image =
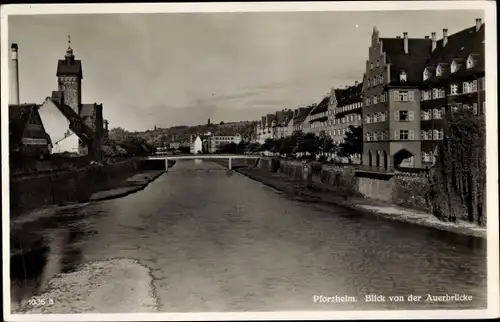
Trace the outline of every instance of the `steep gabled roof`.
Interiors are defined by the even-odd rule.
[[[314,107],[310,113],[312,115],[318,114],[319,113],[326,112],[328,109],[328,104],[330,97],[328,94],[327,96],[325,96],[319,104]]]
[[[356,102],[360,102],[362,99],[362,91],[363,85],[364,84],[360,83],[357,85],[351,86],[345,89],[340,89],[335,91],[337,99],[337,106],[340,107],[351,104]]]
[[[305,122],[304,121],[310,113],[313,108],[314,107],[302,107],[298,109],[298,113],[297,114],[294,118],[294,124],[299,124],[303,122]]]
[[[482,24],[478,31],[476,30],[476,26],[470,27],[449,36],[446,44],[443,48],[443,38],[436,42],[436,48],[427,59],[425,67],[437,67],[439,64],[446,68],[446,72],[443,76],[448,76],[450,72],[449,68],[453,60],[463,60],[462,65],[457,72],[457,75],[464,74],[470,72],[466,70],[466,59],[471,55],[475,58],[476,64],[472,69],[472,71],[480,71],[484,72],[485,68],[485,48],[484,44],[485,30],[485,24]],[[425,81],[431,82],[440,78],[436,76],[435,70],[433,70],[432,77]]]
[[[426,64],[427,59],[431,53],[432,45],[432,40],[428,39],[418,39],[408,38],[408,53],[406,54],[404,50],[404,38],[381,38],[382,46],[383,50],[386,54],[387,63],[390,63],[390,85],[416,86],[422,81],[422,72]],[[407,76],[406,82],[401,82],[400,78],[400,74],[403,70]]]

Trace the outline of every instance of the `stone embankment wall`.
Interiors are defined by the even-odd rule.
[[[348,166],[331,166],[323,165],[318,162],[313,162],[306,164],[292,160],[280,160],[262,157],[256,167],[274,172],[279,172],[299,180],[307,180],[308,178],[314,182],[322,182],[333,186],[343,193],[348,192],[349,194],[360,195],[371,199],[378,200],[420,210],[429,211],[429,206],[426,200],[426,194],[429,188],[427,179],[423,176],[405,175],[397,175],[390,177],[362,177],[356,176],[354,169]],[[247,160],[247,165],[255,164],[255,160]],[[278,161],[279,165],[274,164]]]
[[[62,205],[73,202],[86,202],[94,192],[101,190],[112,188],[129,176],[137,172],[147,170],[165,170],[166,164],[164,160],[130,160],[115,163],[108,165],[92,165],[82,168],[72,170],[30,175],[22,177],[11,178],[10,183],[10,202],[11,218],[27,211],[50,205]]]

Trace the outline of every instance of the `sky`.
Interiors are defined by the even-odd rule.
[[[151,14],[63,15],[9,16],[9,44],[15,42],[19,47],[20,102],[41,103],[57,87],[56,68],[58,59],[63,59],[71,34],[71,46],[77,59],[83,60],[82,103],[103,103],[105,118],[109,120],[110,128],[121,127],[132,131],[179,125],[205,124],[209,117],[213,123],[223,121],[256,120],[267,113],[317,103],[334,87],[344,87],[362,79],[373,27],[377,26],[381,37],[396,37],[407,31],[410,38],[421,38],[434,32],[441,38],[443,28],[447,28],[449,34],[474,25],[476,17],[484,19],[482,11],[445,11],[351,12],[267,12],[245,13],[165,13]]]

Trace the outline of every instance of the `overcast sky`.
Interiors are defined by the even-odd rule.
[[[214,122],[258,119],[263,114],[320,101],[330,88],[351,85],[362,77],[373,27],[377,25],[381,37],[394,37],[406,31],[410,38],[427,36],[434,31],[441,37],[443,27],[452,33],[475,24],[475,17],[484,18],[481,11],[414,11],[410,12],[304,12],[282,13],[226,13],[75,15],[9,16],[9,43],[15,42],[19,45],[20,101],[41,103],[57,87],[56,68],[58,59],[62,59],[68,46],[67,35],[71,35],[75,56],[83,63],[83,103],[104,103],[104,113],[111,127],[123,127],[129,130],[140,130],[184,124],[188,125],[205,123],[209,117]]]

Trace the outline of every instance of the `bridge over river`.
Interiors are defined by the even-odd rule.
[[[228,168],[232,170],[232,160],[237,159],[259,159],[261,156],[252,155],[248,155],[218,154],[195,154],[191,155],[160,155],[150,156],[145,159],[152,160],[159,160],[164,159],[166,163],[169,160],[192,160],[209,159],[207,160],[228,159]],[[168,166],[165,168],[168,169]]]

